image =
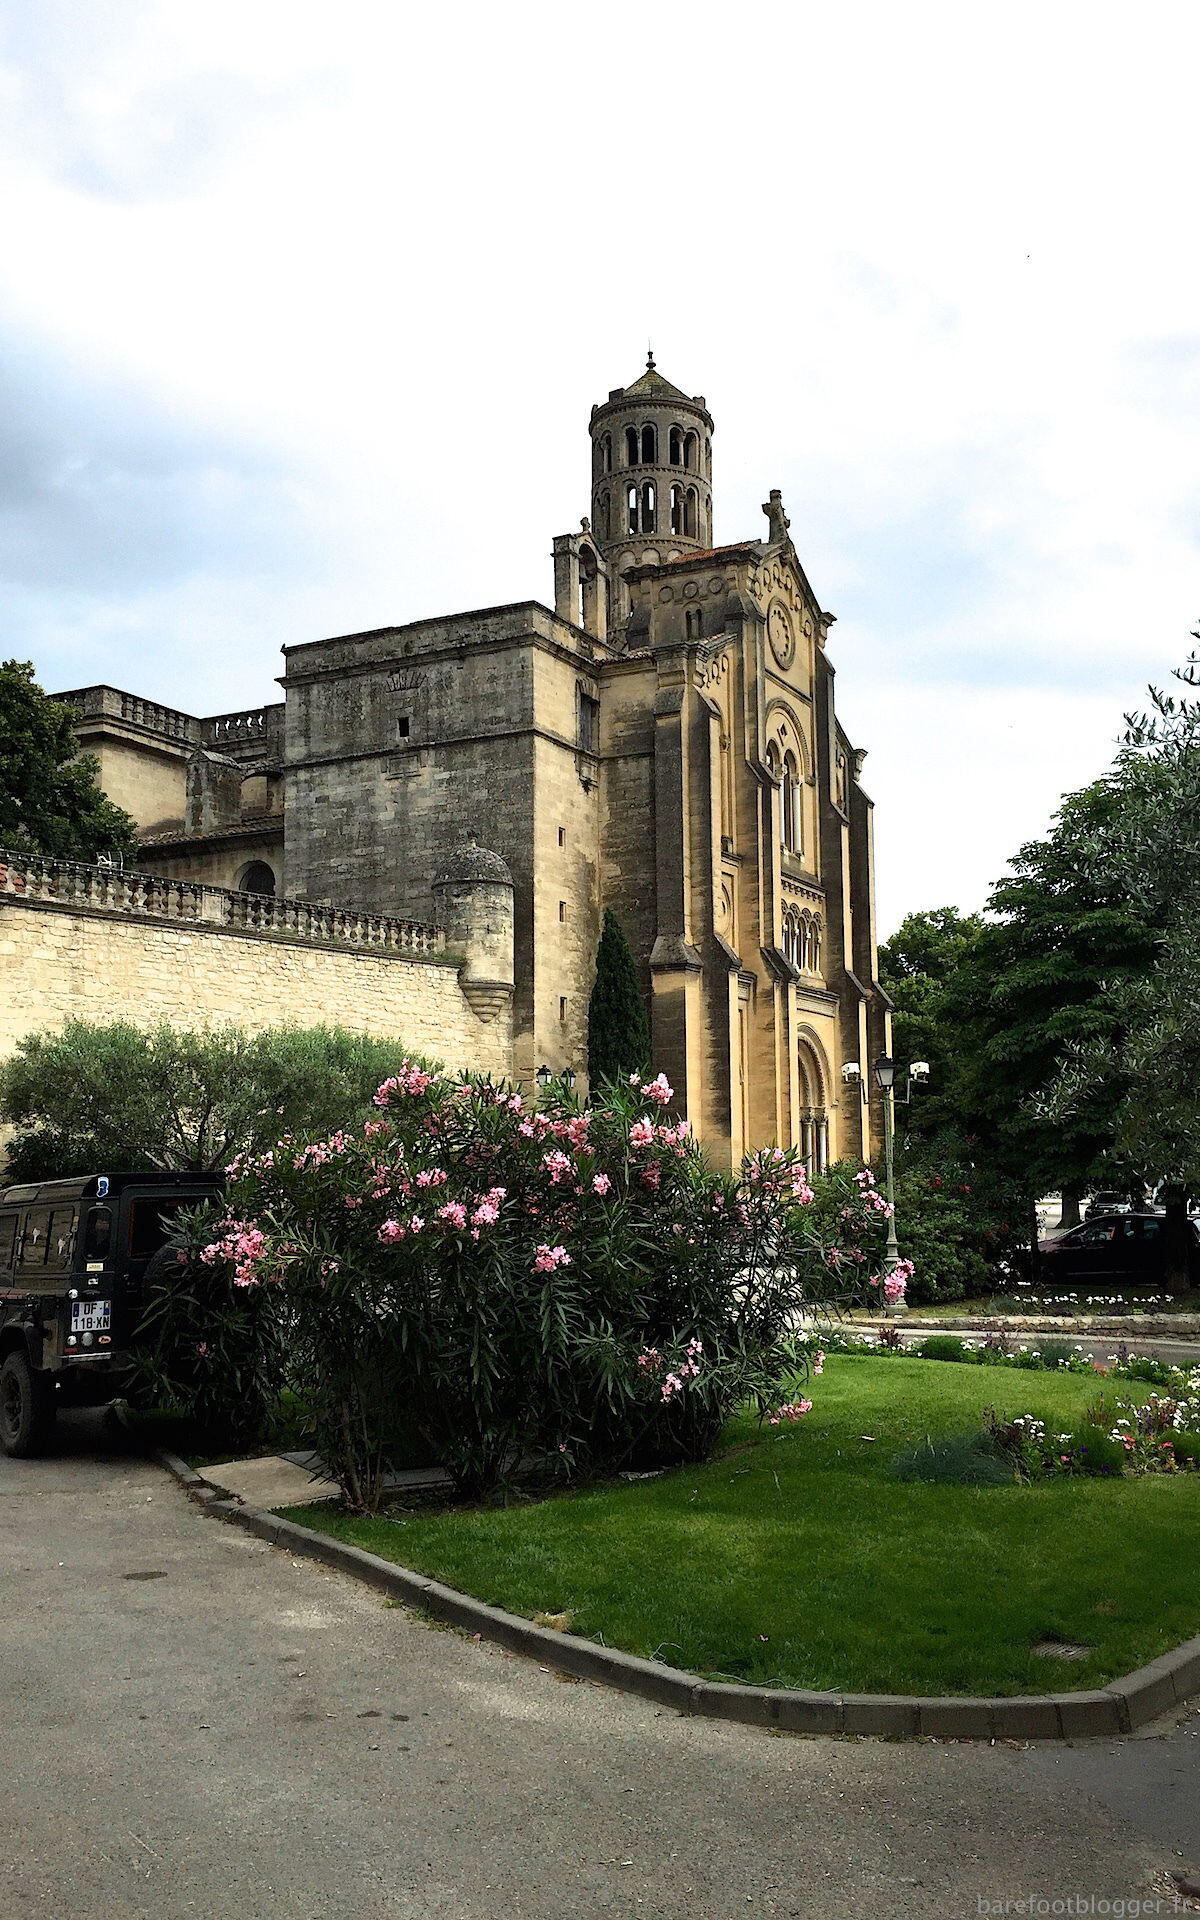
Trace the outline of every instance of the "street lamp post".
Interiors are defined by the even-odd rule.
[[[875,1077],[883,1095],[884,1145],[885,1155],[885,1190],[889,1208],[886,1245],[883,1266],[884,1282],[901,1262],[896,1230],[894,1164],[894,1140],[895,1062],[889,1055],[881,1054],[874,1064]],[[884,1309],[889,1313],[895,1310],[889,1301]]]

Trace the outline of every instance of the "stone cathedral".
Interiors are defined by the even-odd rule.
[[[451,856],[512,890],[511,1072],[527,1081],[539,1067],[586,1069],[588,1004],[603,909],[616,912],[642,972],[655,1062],[676,1088],[676,1104],[721,1163],[765,1142],[798,1143],[811,1164],[871,1153],[875,1129],[863,1086],[842,1070],[889,1049],[889,1004],[876,979],[871,803],[860,783],[863,759],[839,727],[827,641],[833,618],[816,600],[796,553],[778,491],[765,504],[765,537],[713,545],[713,421],[702,396],[686,396],[650,360],[640,377],[591,409],[591,514],[553,542],[554,609],[532,600],[284,647],[283,702],[253,712],[198,719],[109,687],[72,692],[81,744],[99,757],[105,789],[138,820],[146,873],[412,921],[438,918]]]

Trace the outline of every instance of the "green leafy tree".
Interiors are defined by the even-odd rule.
[[[650,1064],[650,1037],[645,1005],[633,957],[619,921],[612,911],[606,908],[598,950],[596,975],[589,1005],[588,1036],[588,1074],[592,1088],[624,1078],[633,1072],[646,1073]]]
[[[1120,1055],[1127,991],[1153,962],[1160,927],[1144,901],[1131,894],[1109,854],[1127,828],[1128,799],[1119,780],[1110,776],[1065,799],[1047,837],[1024,846],[989,898],[990,915],[951,979],[946,1008],[951,1047],[950,1098],[964,1142],[997,1172],[1021,1184],[1031,1200],[1052,1187],[1077,1194],[1096,1181],[1135,1177],[1116,1146],[1113,1115],[1126,1086]],[[1086,1044],[1106,1065],[1070,1112],[1051,1116],[1043,1103],[1065,1060]]]
[[[1134,906],[1155,936],[1144,966],[1130,978],[1105,983],[1112,1045],[1103,1031],[1082,1035],[1070,1049],[1043,1108],[1049,1124],[1068,1124],[1116,1085],[1111,1117],[1115,1150],[1125,1163],[1166,1184],[1168,1253],[1172,1284],[1180,1290],[1189,1282],[1185,1206],[1187,1192],[1200,1192],[1200,812],[1200,701],[1188,691],[1175,694],[1151,687],[1149,712],[1126,716],[1126,733],[1111,779],[1123,795],[1118,832],[1096,836],[1090,859]],[[1185,690],[1200,686],[1200,662],[1195,655],[1175,676]]]
[[[945,1135],[954,1141],[959,1130],[952,1096],[958,1027],[953,986],[983,930],[983,919],[977,914],[963,915],[950,906],[909,914],[894,935],[879,947],[879,978],[894,1004],[893,1043],[896,1057],[904,1066],[918,1059],[930,1063],[930,1082],[908,1108],[897,1109],[898,1124],[906,1138],[934,1139]]]
[[[111,1168],[213,1169],[225,1166],[236,1153],[261,1150],[284,1133],[349,1123],[369,1111],[374,1092],[404,1055],[401,1045],[335,1028],[273,1029],[251,1035],[233,1027],[189,1032],[162,1024],[145,1031],[125,1022],[106,1024],[72,1021],[60,1032],[27,1036],[0,1069],[0,1113],[16,1130],[9,1144],[9,1172],[12,1179],[50,1178]]]
[[[70,708],[47,697],[35,681],[32,665],[11,660],[0,665],[0,847],[61,859],[91,861],[101,852],[135,853],[137,840],[134,821],[106,797],[98,783],[99,763],[92,757],[78,755]]]

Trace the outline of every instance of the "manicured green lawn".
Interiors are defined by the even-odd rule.
[[[1008,1415],[1029,1411],[1064,1427],[1103,1391],[1111,1401],[1136,1389],[1090,1378],[917,1361],[836,1356],[813,1387],[814,1411],[795,1428],[760,1431],[749,1418],[732,1422],[725,1454],[707,1466],[518,1506],[364,1521],[313,1508],[292,1510],[295,1517],[519,1614],[570,1612],[573,1632],[704,1675],[783,1686],[895,1692],[1003,1694],[1094,1687],[1200,1632],[1200,1474],[973,1488],[896,1482],[887,1472],[895,1450],[930,1433],[970,1431],[989,1402]],[[1094,1649],[1085,1661],[1034,1657],[1033,1644],[1054,1637]]]

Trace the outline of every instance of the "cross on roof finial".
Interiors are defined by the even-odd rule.
[[[647,356],[647,370],[655,370],[655,360],[651,346],[648,343]]]

